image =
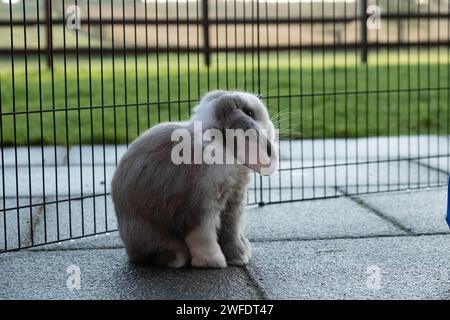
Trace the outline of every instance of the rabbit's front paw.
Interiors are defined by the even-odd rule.
[[[251,257],[251,249],[249,241],[243,236],[241,236],[235,240],[228,243],[223,246],[222,249],[227,259],[228,265],[244,265],[248,264],[249,260]]]
[[[216,252],[206,252],[198,254],[194,256],[192,256],[191,263],[192,267],[207,268],[223,268],[227,267],[227,265],[225,257],[222,252],[218,251]]]

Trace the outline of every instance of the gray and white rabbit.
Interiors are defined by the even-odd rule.
[[[190,264],[195,267],[223,268],[228,265],[242,265],[247,264],[251,256],[250,244],[243,234],[244,225],[243,221],[244,201],[250,172],[249,168],[266,175],[275,172],[277,165],[277,147],[275,147],[275,131],[265,106],[256,95],[243,92],[225,91],[213,91],[203,97],[189,122],[158,124],[145,132],[132,143],[120,161],[112,180],[112,198],[117,216],[120,235],[124,243],[130,261],[137,263],[149,263],[177,268]],[[247,156],[232,164],[201,163],[197,164],[175,164],[173,160],[173,150],[179,141],[173,141],[172,135],[175,130],[180,129],[186,130],[194,136],[194,123],[201,123],[203,131],[210,129],[216,129],[223,133],[228,129],[265,129],[259,135],[265,135],[266,146],[258,145],[258,150],[263,150],[262,156],[257,158],[256,163],[250,163]],[[236,155],[237,147],[228,148],[224,140],[213,141],[222,144],[226,153]],[[250,137],[245,143],[246,149],[252,144],[259,144],[257,137]],[[201,149],[205,148],[205,142],[192,139],[192,148],[199,144]]]

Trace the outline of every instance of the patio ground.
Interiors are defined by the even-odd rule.
[[[254,256],[247,267],[231,267],[220,270],[202,270],[189,268],[174,270],[145,266],[136,266],[129,263],[117,232],[18,251],[0,254],[0,299],[247,299],[450,299],[450,231],[445,222],[447,191],[443,186],[400,192],[384,192],[373,194],[248,207],[246,233],[252,244]],[[445,181],[448,161],[427,160],[420,164],[419,180],[434,183]],[[70,265],[80,269],[80,288],[71,289],[67,285],[71,278],[67,271]],[[52,239],[51,228],[55,218],[51,204],[46,207],[48,239]],[[417,161],[408,160],[408,166],[393,166],[401,171],[398,176],[405,176],[404,170],[409,170],[415,178]],[[59,233],[67,232],[64,226],[66,207],[61,203]],[[42,216],[42,210],[33,217],[36,234],[42,226],[37,219]],[[329,183],[329,192],[341,193],[342,189]],[[80,224],[73,223],[73,233],[77,234]],[[15,192],[15,186],[10,186],[4,192]],[[74,205],[71,210],[75,216],[79,206]],[[6,238],[14,244],[13,233]],[[100,214],[95,223],[104,223]],[[86,231],[91,220],[86,216]],[[6,203],[8,208],[17,202],[13,196],[13,204]],[[51,188],[46,188],[47,196],[51,195]],[[86,202],[84,210],[90,212]],[[390,171],[396,178],[398,172]],[[295,191],[301,186],[293,185]],[[39,192],[38,185],[33,191]],[[29,191],[25,187],[24,196]],[[104,202],[99,200],[97,206]]]

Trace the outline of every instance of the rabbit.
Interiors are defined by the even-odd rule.
[[[155,265],[176,268],[187,266],[206,268],[223,268],[229,265],[246,265],[251,257],[250,243],[244,235],[244,202],[251,169],[267,176],[277,169],[276,133],[265,106],[256,95],[243,92],[218,90],[207,93],[200,101],[189,121],[176,123],[161,123],[149,129],[138,137],[129,147],[121,159],[112,179],[111,194],[117,218],[120,237],[123,241],[130,263],[147,263]],[[185,129],[192,135],[195,123],[201,123],[203,132],[207,129],[216,129],[223,133],[226,129],[264,129],[267,145],[257,163],[249,163],[248,158],[231,164],[226,163],[174,164],[172,160],[173,147],[178,143],[172,139],[173,132],[178,129]],[[235,155],[236,148],[228,149],[224,141],[216,141],[224,147],[225,153]],[[257,143],[254,137],[246,141],[246,147]],[[204,142],[192,141],[192,148],[197,142],[204,149]],[[263,157],[267,158],[265,164],[261,163]]]

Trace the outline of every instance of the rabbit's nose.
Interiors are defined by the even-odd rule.
[[[269,158],[271,157],[272,153],[272,149],[271,144],[269,140],[267,140],[266,151]]]

